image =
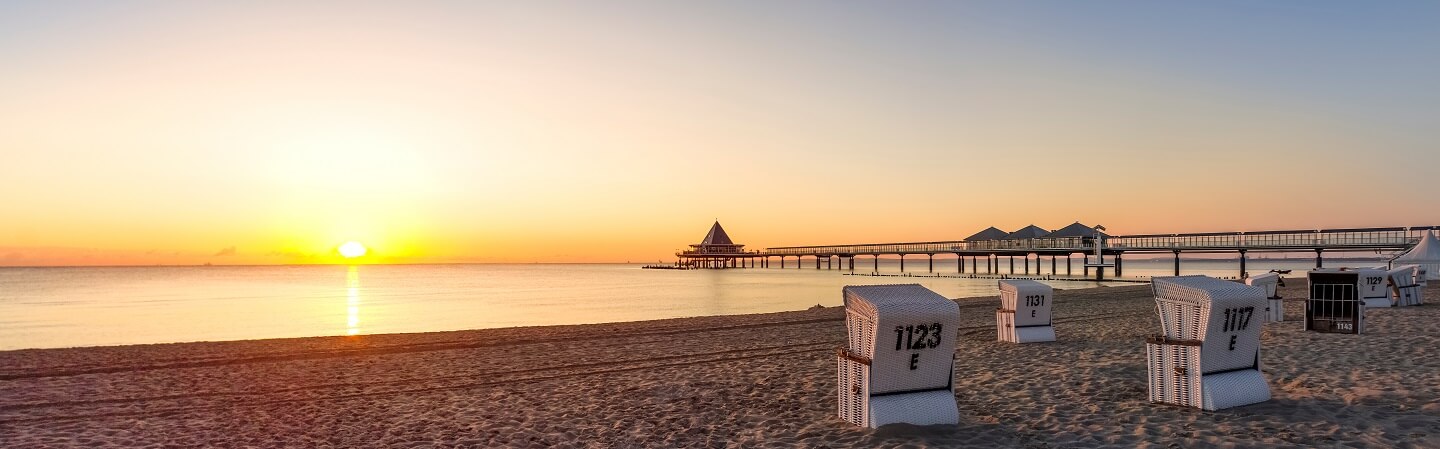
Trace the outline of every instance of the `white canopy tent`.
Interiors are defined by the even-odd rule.
[[[1424,266],[1427,272],[1427,279],[1435,280],[1440,278],[1440,244],[1433,232],[1427,231],[1416,245],[1408,251],[1392,260],[1391,267],[1410,264]]]

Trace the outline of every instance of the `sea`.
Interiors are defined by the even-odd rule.
[[[0,267],[0,350],[439,331],[503,327],[579,324],[802,310],[817,305],[842,305],[841,288],[846,285],[919,283],[949,298],[992,296],[999,292],[996,279],[959,278],[955,259],[936,259],[932,274],[925,258],[906,259],[904,274],[895,259],[881,259],[878,272],[869,258],[857,258],[854,273],[847,266],[816,270],[812,259],[798,269],[792,258],[785,267],[714,270],[643,270],[640,264],[498,264],[124,267]],[[1182,273],[1229,277],[1239,276],[1238,260],[1199,259],[1182,261]],[[1126,258],[1123,272],[1129,280],[1174,274],[1172,258],[1150,260]],[[1315,265],[1313,259],[1249,259],[1250,273],[1289,268],[1298,277]],[[1126,284],[1120,281],[1044,281],[1064,289]],[[1381,261],[1347,260],[1325,266],[1383,266]],[[1073,258],[1072,273],[1079,275],[1083,261]],[[1034,268],[1050,274],[1049,258]],[[1055,264],[1060,275],[1067,273],[1063,257]],[[1001,258],[1000,272],[1008,272],[1008,259]],[[1023,263],[1017,258],[1016,274],[1023,272]]]

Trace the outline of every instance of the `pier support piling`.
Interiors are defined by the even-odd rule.
[[[1316,249],[1316,268],[1323,268],[1323,255],[1322,257],[1323,250],[1319,249]]]
[[[1123,253],[1117,252],[1115,256],[1115,277],[1119,278],[1123,276]]]
[[[933,265],[933,259],[934,253],[929,253],[931,254],[927,254],[928,262],[928,272],[932,273],[934,272]]]
[[[1180,257],[1181,251],[1175,249],[1174,254],[1174,276],[1180,276]]]
[[[1247,251],[1243,249],[1239,251],[1240,255],[1239,262],[1240,260],[1240,278],[1243,279],[1248,278],[1247,263]]]

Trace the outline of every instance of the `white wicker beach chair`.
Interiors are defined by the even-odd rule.
[[[1260,370],[1260,322],[1266,300],[1262,289],[1203,276],[1157,277],[1151,281],[1164,334],[1147,339],[1147,359],[1149,370],[1149,395],[1152,402],[1202,408],[1210,411],[1262,402],[1270,398],[1269,388]]]
[[[1353,271],[1359,273],[1359,284],[1357,284],[1362,300],[1367,308],[1388,308],[1396,305],[1387,286],[1388,272],[1382,268],[1367,267],[1354,269],[1342,268],[1343,271]]]
[[[958,409],[953,390],[953,364],[959,319],[959,309],[957,304],[919,285],[848,286],[843,289],[849,345],[838,353],[838,413],[841,418],[857,425],[875,427],[893,423],[907,423],[921,425],[958,423]]]
[[[1278,294],[1278,283],[1281,277],[1276,273],[1265,273],[1245,278],[1246,285],[1256,286],[1264,289],[1267,300],[1266,312],[1264,315],[1264,322],[1282,322],[1284,317],[1283,299]]]
[[[1413,306],[1420,305],[1423,293],[1422,288],[1416,281],[1417,265],[1403,265],[1387,272],[1387,283],[1396,306]]]
[[[1317,269],[1307,273],[1310,291],[1305,303],[1304,330],[1318,332],[1360,334],[1364,331],[1366,303],[1360,285],[1375,281],[1376,274],[1365,270]],[[1379,280],[1383,282],[1382,272]]]
[[[999,280],[1001,305],[997,312],[997,335],[998,341],[1018,343],[1041,342],[1052,342],[1056,339],[1052,321],[1053,288],[1045,284],[1031,280]]]

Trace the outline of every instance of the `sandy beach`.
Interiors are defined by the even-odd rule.
[[[1432,287],[1425,306],[1369,310],[1364,336],[1302,332],[1300,302],[1287,303],[1287,321],[1264,326],[1261,360],[1274,397],[1270,402],[1216,412],[1147,403],[1144,338],[1159,331],[1148,285],[1056,291],[1057,343],[1019,345],[995,342],[994,297],[960,299],[962,319],[954,380],[962,423],[957,426],[858,428],[836,418],[834,350],[844,342],[843,311],[835,307],[793,312],[625,323],[406,334],[10,351],[0,353],[0,447],[1105,447],[1440,447],[1440,305]],[[1291,299],[1305,297],[1304,279],[1292,279],[1280,293]]]

